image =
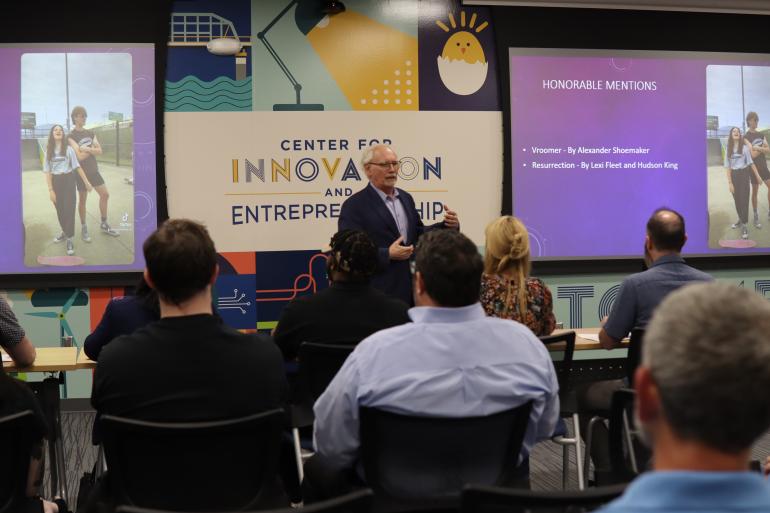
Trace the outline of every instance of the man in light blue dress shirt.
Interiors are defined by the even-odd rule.
[[[559,417],[558,384],[552,361],[544,345],[528,328],[517,322],[486,316],[479,302],[482,260],[473,241],[455,230],[437,230],[426,233],[418,243],[416,251],[414,286],[415,307],[408,311],[413,322],[375,333],[360,343],[315,405],[314,441],[317,454],[334,470],[352,469],[357,463],[360,452],[359,425],[359,406],[367,406],[407,415],[456,417],[485,416],[513,408],[532,400],[532,409],[521,453],[510,457],[524,461],[535,442],[551,437]]]
[[[668,296],[656,311],[646,331],[642,362],[635,375],[637,419],[653,448],[654,472],[643,474],[630,484],[623,496],[609,505],[604,511],[609,513],[644,512],[770,512],[770,486],[760,474],[748,470],[751,446],[770,426],[770,302],[752,291],[728,284],[716,282],[686,286]]]

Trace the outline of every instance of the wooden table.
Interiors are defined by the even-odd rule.
[[[602,328],[596,327],[591,328],[577,328],[573,330],[569,329],[558,329],[553,332],[554,335],[571,331],[576,331],[575,349],[576,351],[585,350],[599,350],[603,349],[599,342],[586,338],[581,337],[582,334],[591,335],[597,335]],[[628,348],[628,338],[624,338],[619,348]],[[564,348],[564,346],[559,344],[554,344],[551,350],[559,350]]]
[[[97,362],[89,358],[83,350],[81,350],[77,357],[76,365],[77,369],[95,369]]]
[[[3,362],[3,369],[7,372],[58,372],[78,369],[77,363],[78,355],[78,347],[45,347],[36,349],[37,356],[32,366],[26,367],[19,367],[13,362]]]

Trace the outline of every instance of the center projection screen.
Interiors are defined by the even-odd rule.
[[[770,151],[770,55],[747,54],[509,48],[511,152],[513,213],[524,221],[530,231],[532,254],[540,260],[609,258],[638,258],[642,253],[646,220],[655,209],[664,206],[677,210],[685,217],[688,239],[683,252],[694,257],[770,253],[769,174],[767,163]],[[752,157],[760,177],[759,186],[740,181],[755,176],[752,168],[733,176],[735,193],[730,190],[725,162],[729,134],[737,126],[741,144]],[[747,114],[758,114],[758,127],[747,135]],[[745,239],[739,220],[748,213]],[[758,220],[755,224],[752,195],[756,194]]]

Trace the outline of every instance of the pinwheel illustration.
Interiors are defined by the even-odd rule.
[[[73,346],[77,346],[76,339],[72,330],[67,320],[66,315],[69,310],[84,291],[75,287],[70,294],[70,289],[58,291],[56,295],[62,299],[65,297],[67,298],[59,312],[52,311],[34,312],[28,313],[27,315],[36,317],[47,318],[59,318],[60,340],[66,335],[71,336],[72,340]],[[56,303],[50,300],[53,299],[52,294],[47,297],[46,306],[56,306]],[[35,303],[34,299],[34,295],[42,293],[40,290],[33,294],[33,304]],[[69,292],[69,296],[65,295]]]

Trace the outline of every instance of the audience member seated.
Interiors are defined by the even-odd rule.
[[[83,348],[88,357],[93,360],[97,360],[103,347],[119,335],[130,334],[141,327],[160,318],[160,309],[156,292],[150,288],[142,276],[133,296],[122,296],[113,298],[107,305],[101,320],[92,333],[87,336],[83,344]]]
[[[212,288],[218,272],[215,247],[205,227],[190,220],[174,219],[165,222],[146,241],[143,247],[146,266],[144,276],[146,283],[158,293],[161,319],[129,335],[120,336],[103,348],[96,367],[91,401],[98,414],[109,414],[143,420],[173,422],[218,420],[236,418],[285,406],[287,387],[280,351],[267,335],[243,334],[225,325],[212,314]]]
[[[641,364],[636,372],[634,382],[637,394],[636,411],[638,422],[653,448],[654,471],[642,475],[630,484],[623,495],[604,510],[609,513],[636,512],[714,511],[770,512],[770,487],[760,473],[748,471],[751,447],[770,427],[770,311],[769,302],[754,292],[724,283],[689,285],[667,297],[656,311],[646,331]]]
[[[294,300],[285,307],[274,332],[274,337],[286,360],[295,360],[301,342],[330,343],[356,343],[379,330],[409,322],[407,304],[372,287],[369,282],[379,266],[377,248],[365,232],[356,230],[343,230],[332,236],[327,263],[327,273],[331,282],[330,287],[311,296],[305,296]]]
[[[713,280],[711,276],[687,265],[680,253],[687,239],[684,219],[678,212],[667,208],[660,208],[654,212],[647,222],[645,242],[645,260],[649,267],[646,271],[629,276],[623,280],[610,314],[599,334],[600,343],[606,350],[619,347],[622,339],[634,328],[645,328],[654,310],[669,293],[688,283]],[[612,393],[626,384],[621,380],[608,380],[593,383],[578,390],[578,409],[581,414],[581,435],[586,436],[591,414],[609,411]],[[592,433],[591,454],[595,466],[597,484],[602,484],[603,477],[609,470],[608,432],[604,423],[597,423]]]
[[[27,338],[23,329],[19,324],[16,317],[8,304],[4,298],[0,297],[0,345],[9,355],[16,364],[23,367],[33,365],[36,355],[36,351],[30,340]]]
[[[317,453],[307,463],[304,484],[306,497],[321,498],[340,489],[339,484],[345,480],[353,484],[361,478],[356,468],[359,457],[359,406],[374,407],[406,415],[461,417],[489,415],[533,401],[531,416],[520,456],[520,470],[528,472],[528,453],[536,441],[550,437],[559,418],[558,384],[552,361],[544,344],[520,323],[486,316],[479,300],[483,262],[474,243],[456,230],[436,230],[424,234],[417,244],[414,280],[414,298],[416,306],[408,311],[413,322],[378,332],[359,344],[315,405],[314,443]]]
[[[487,315],[514,320],[526,325],[538,336],[549,335],[555,328],[552,296],[550,291],[543,281],[529,276],[531,270],[529,237],[525,226],[520,220],[512,216],[502,216],[488,225],[485,232],[486,238],[484,272],[482,276],[481,303]]]
[[[42,483],[44,465],[43,460],[43,439],[47,431],[46,422],[39,403],[33,392],[26,384],[7,375],[0,365],[0,417],[4,417],[28,410],[32,411],[34,415],[31,437],[36,441],[32,448],[26,493],[27,499],[19,513],[64,513],[68,510],[65,502],[59,498],[54,502],[41,499],[39,495]],[[3,440],[3,443],[14,443],[10,440]]]

